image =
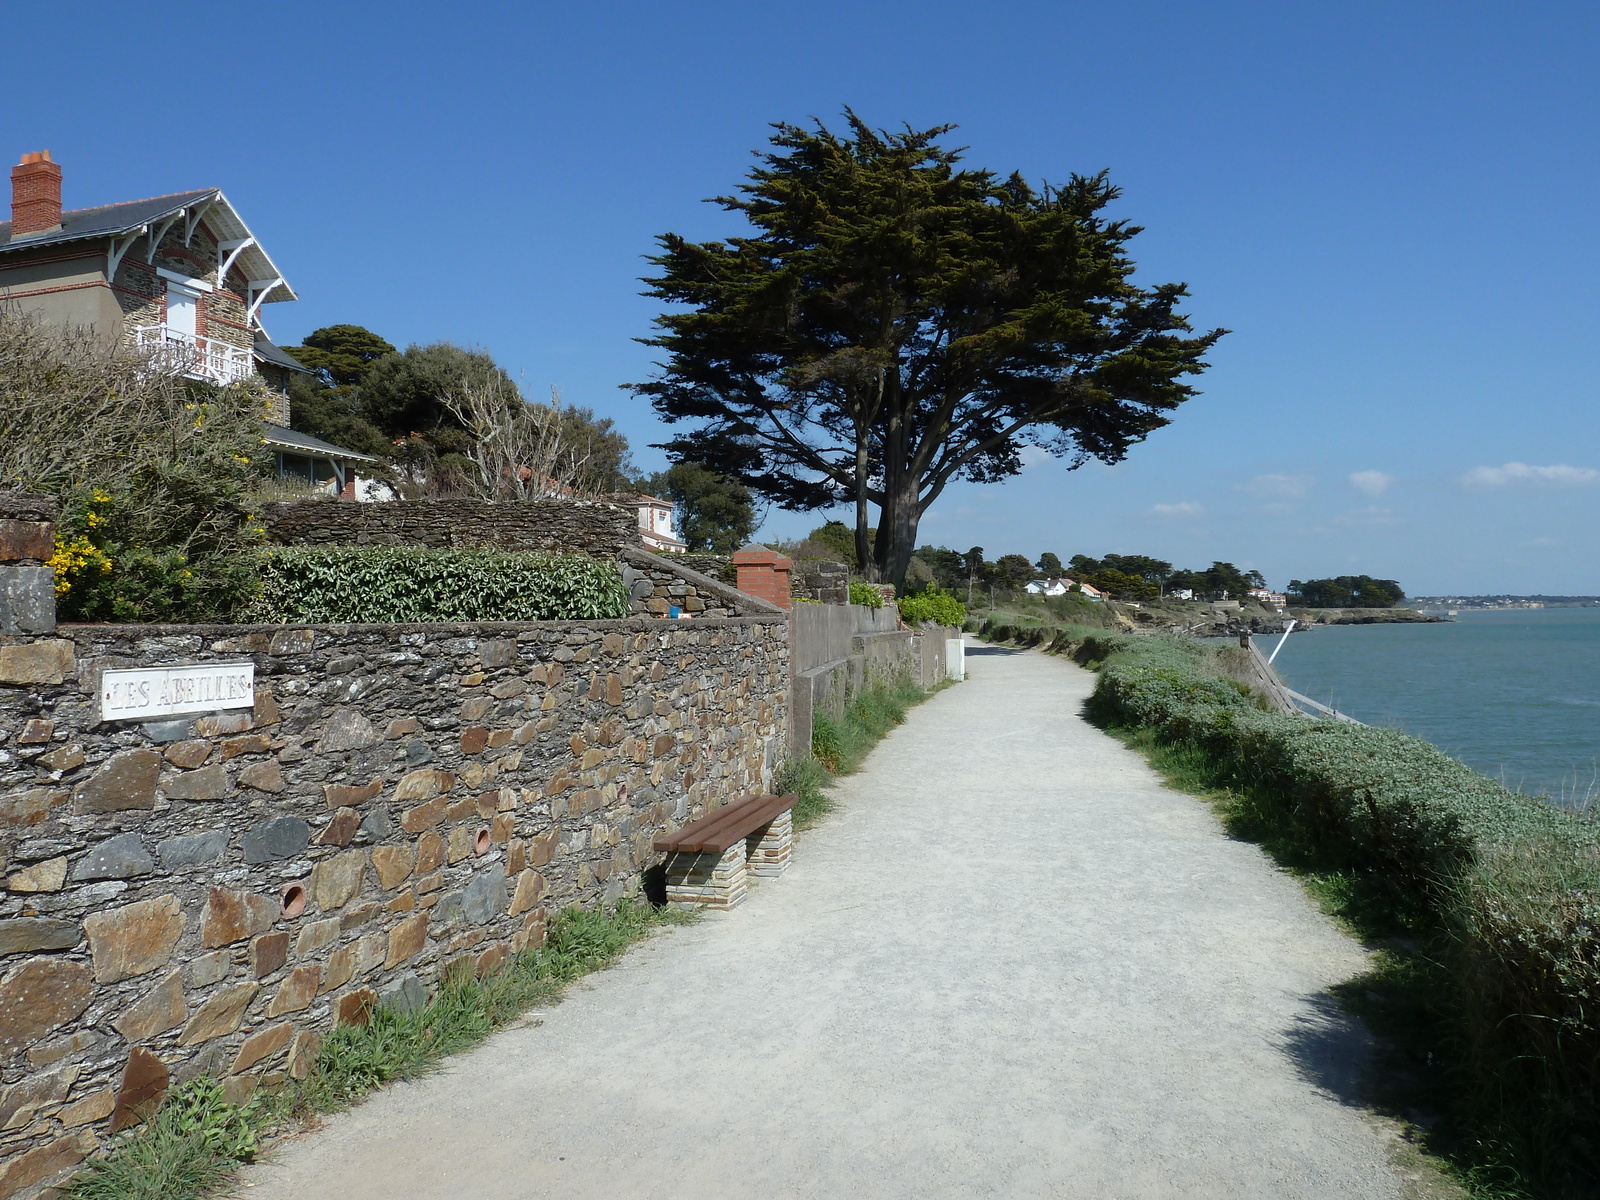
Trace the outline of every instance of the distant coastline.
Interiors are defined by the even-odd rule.
[[[1411,597],[1408,602],[1427,610],[1472,609],[1492,610],[1509,609],[1576,608],[1600,607],[1600,596],[1520,595],[1501,594],[1497,595]]]

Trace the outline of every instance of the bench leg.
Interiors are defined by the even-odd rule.
[[[793,829],[791,812],[786,810],[765,827],[747,839],[747,860],[749,873],[759,878],[780,876],[789,864]]]
[[[693,906],[702,905],[714,908],[732,908],[745,900],[747,879],[746,841],[740,840],[721,854],[681,852],[670,854],[665,863],[668,904],[678,906]]]

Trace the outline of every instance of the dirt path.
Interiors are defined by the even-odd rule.
[[[653,940],[531,1025],[503,1033],[438,1076],[388,1090],[248,1172],[244,1183],[255,1200],[649,1197],[1185,1197],[1400,1197],[1402,1184],[1386,1158],[1386,1135],[1348,1100],[1365,1044],[1340,1018],[1325,989],[1362,969],[1363,955],[1254,847],[1227,839],[1203,803],[1165,789],[1140,758],[1080,719],[1093,677],[1055,658],[985,648],[969,657],[970,680],[928,701],[839,789],[840,811],[799,841],[789,874],[759,888],[741,908]]]

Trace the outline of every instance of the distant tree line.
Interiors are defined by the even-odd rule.
[[[1287,594],[1291,603],[1320,608],[1388,608],[1406,598],[1401,586],[1396,580],[1376,579],[1366,575],[1344,576],[1307,581],[1291,580]]]

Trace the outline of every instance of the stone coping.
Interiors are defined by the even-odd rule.
[[[562,631],[593,628],[611,631],[665,631],[679,624],[675,620],[650,617],[631,616],[622,618],[536,622],[418,622],[327,624],[128,624],[62,623],[57,628],[57,636],[70,638],[76,633],[108,632],[125,635],[141,633],[154,637],[186,636],[234,637],[294,630],[327,631],[331,633],[380,633],[390,631],[440,633],[458,632],[466,634],[487,633]],[[775,610],[734,617],[686,618],[699,627],[740,627],[785,623],[788,614]]]

